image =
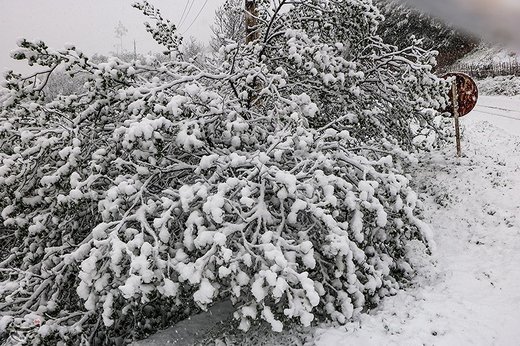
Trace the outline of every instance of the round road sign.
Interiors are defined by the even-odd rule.
[[[474,108],[477,102],[478,98],[478,89],[476,84],[473,79],[469,76],[463,73],[457,72],[449,73],[443,76],[442,78],[446,79],[450,77],[455,77],[456,79],[458,106],[458,113],[459,117],[466,115]],[[445,110],[453,115],[453,106],[451,105]],[[450,100],[451,98],[451,90],[450,92]]]

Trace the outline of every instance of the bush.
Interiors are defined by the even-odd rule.
[[[281,14],[261,5],[260,14],[266,24],[258,41],[247,45],[231,44],[220,49],[218,57],[204,70],[179,58],[176,28],[147,3],[134,5],[157,23],[146,27],[167,49],[172,61],[125,62],[116,58],[95,64],[73,46],[54,52],[42,42],[21,41],[12,57],[47,68],[39,80],[8,72],[1,97],[0,134],[0,202],[2,239],[12,253],[0,253],[0,334],[3,339],[17,337],[29,342],[104,344],[127,342],[211,305],[216,300],[232,299],[240,329],[247,330],[253,320],[264,319],[278,332],[291,320],[306,325],[325,319],[343,323],[397,290],[414,273],[408,261],[407,244],[411,241],[430,242],[429,228],[417,217],[417,198],[401,168],[414,149],[415,135],[438,131],[434,109],[445,107],[446,84],[430,73],[433,54],[414,45],[400,52],[382,42],[375,33],[380,16],[368,0],[332,1],[313,0]],[[86,93],[57,97],[46,103],[41,92],[44,78],[58,65],[71,74],[84,73]]]
[[[488,77],[477,81],[479,92],[484,95],[496,95],[515,96],[520,95],[520,77],[514,76],[498,76],[494,77]]]

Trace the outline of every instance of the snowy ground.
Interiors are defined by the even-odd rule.
[[[413,286],[386,300],[377,310],[362,316],[361,320],[346,326],[319,328],[302,340],[302,344],[319,346],[344,345],[520,345],[520,98],[496,97],[482,97],[475,111],[463,118],[463,159],[454,159],[454,147],[432,154],[418,169],[416,178],[425,198],[425,218],[434,227],[437,246],[433,265],[425,262]],[[217,321],[229,317],[229,309],[225,308],[180,324],[138,345],[192,345],[200,334]],[[281,341],[272,344],[287,344]]]
[[[520,98],[494,97],[482,97],[476,110],[461,120],[464,126],[463,150],[465,158],[453,159],[454,149],[449,148],[441,153],[436,153],[418,172],[419,181],[428,187],[431,196],[426,199],[426,218],[434,228],[437,246],[435,267],[418,277],[415,287],[386,300],[378,310],[363,317],[361,321],[345,327],[318,330],[315,337],[315,345],[520,345]]]

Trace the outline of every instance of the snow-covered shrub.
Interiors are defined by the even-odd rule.
[[[498,95],[515,96],[520,95],[520,77],[514,76],[499,76],[495,77],[490,77],[483,79],[477,81],[478,88],[480,93],[484,95]]]
[[[266,3],[260,10],[264,25],[260,40],[250,45],[226,45],[205,70],[176,58],[179,39],[173,26],[147,3],[136,5],[157,23],[146,27],[167,49],[172,61],[125,62],[114,57],[105,63],[94,63],[73,46],[54,52],[42,42],[21,41],[13,57],[47,68],[44,77],[58,65],[70,73],[86,75],[85,93],[58,97],[45,103],[41,92],[45,78],[26,77],[8,72],[0,102],[0,202],[2,242],[13,251],[0,254],[0,338],[17,337],[33,343],[62,340],[92,344],[125,342],[222,299],[232,299],[240,329],[247,330],[253,320],[264,319],[278,332],[291,320],[307,325],[320,318],[342,323],[399,289],[401,281],[414,274],[407,257],[407,243],[412,240],[429,244],[429,229],[417,216],[417,198],[401,168],[402,160],[410,157],[415,133],[421,128],[436,129],[434,108],[443,108],[446,85],[430,73],[433,55],[416,47],[400,51],[381,42],[375,34],[379,16],[368,0],[330,1],[308,1],[283,14]]]

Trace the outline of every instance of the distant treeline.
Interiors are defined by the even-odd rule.
[[[376,4],[385,18],[379,27],[378,33],[386,43],[392,44],[401,48],[408,46],[416,39],[422,39],[422,48],[436,50],[440,53],[437,58],[437,69],[442,69],[455,63],[478,46],[480,42],[479,38],[475,37],[463,32],[459,31],[457,27],[444,22],[421,11],[408,5],[404,5],[400,2],[376,0]]]

